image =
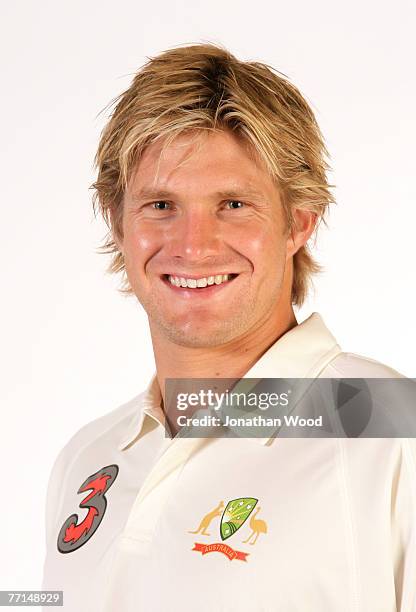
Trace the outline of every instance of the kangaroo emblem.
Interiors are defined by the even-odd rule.
[[[209,526],[211,522],[216,516],[220,516],[224,507],[224,502],[220,501],[216,508],[206,514],[202,519],[196,531],[188,531],[188,533],[197,534],[199,533],[203,535],[209,536],[210,534],[206,530]]]

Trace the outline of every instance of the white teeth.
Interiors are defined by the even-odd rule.
[[[187,279],[183,277],[179,277],[168,275],[168,278],[171,284],[177,287],[197,288],[202,288],[208,285],[213,285],[214,283],[218,285],[229,280],[230,275],[226,274],[222,275],[211,276],[198,279]]]

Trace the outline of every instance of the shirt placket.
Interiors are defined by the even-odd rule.
[[[202,438],[179,438],[173,440],[157,461],[145,480],[134,502],[126,524],[120,540],[120,547],[126,550],[144,553],[149,552],[159,519],[163,512],[167,502],[174,489],[182,469],[192,455],[213,440]]]

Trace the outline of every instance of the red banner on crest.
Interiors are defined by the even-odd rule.
[[[193,551],[198,551],[202,553],[202,555],[213,552],[219,552],[223,554],[228,557],[230,561],[235,559],[243,561],[247,561],[246,557],[249,553],[238,551],[223,543],[204,544],[195,542],[194,546]]]

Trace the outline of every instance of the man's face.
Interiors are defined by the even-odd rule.
[[[286,262],[290,258],[288,232],[278,190],[264,167],[241,141],[228,132],[198,132],[177,137],[160,158],[162,144],[154,143],[145,150],[130,181],[124,200],[123,225],[124,239],[120,246],[124,255],[127,276],[134,292],[147,313],[152,333],[182,346],[197,347],[218,346],[256,332],[268,319],[275,318],[282,292]]]

